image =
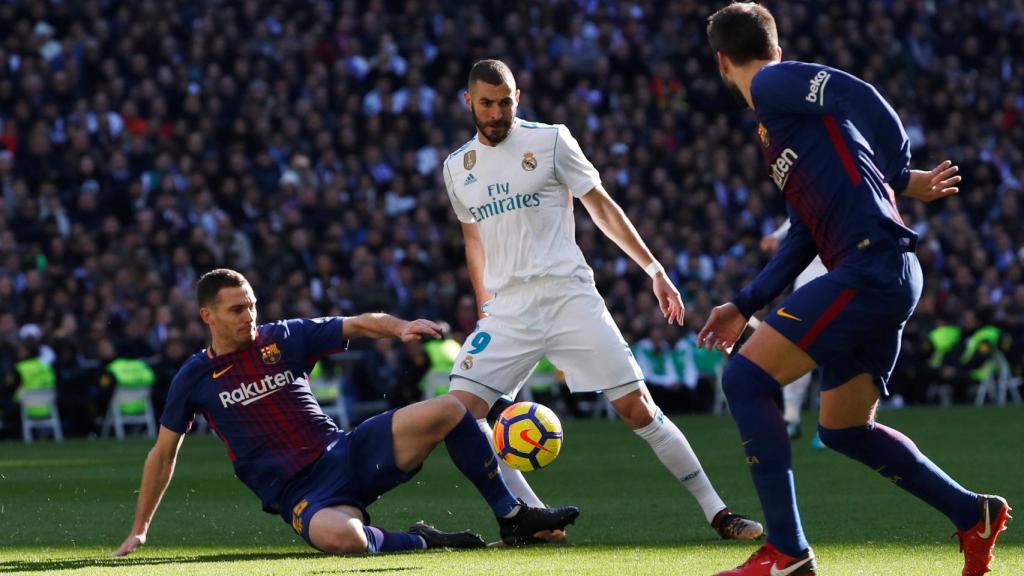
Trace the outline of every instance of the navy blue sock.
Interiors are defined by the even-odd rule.
[[[873,421],[865,426],[841,429],[831,429],[819,426],[819,435],[823,443],[834,450],[863,463],[905,490],[916,496],[949,517],[959,530],[966,530],[978,522],[977,494],[964,489],[924,455],[912,440],[898,431]]]
[[[508,517],[516,508],[518,501],[509,490],[499,472],[496,458],[489,442],[468,410],[462,419],[446,436],[445,442],[450,458],[463,475],[471,481],[483,496],[498,517]]]
[[[371,553],[386,552],[392,552],[423,549],[427,546],[422,538],[412,534],[404,533],[388,532],[372,526],[364,525],[363,529],[368,541],[368,547],[367,552]]]
[[[759,367],[739,354],[730,360],[722,378],[722,386],[728,401],[730,411],[738,426],[751,473],[763,510],[767,526],[767,541],[783,553],[796,558],[801,555],[810,547],[803,533],[796,502],[795,488],[791,468],[791,451],[785,423],[774,399],[780,387],[779,383]]]

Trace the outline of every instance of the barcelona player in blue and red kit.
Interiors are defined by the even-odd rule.
[[[256,326],[256,299],[246,279],[234,270],[220,269],[205,274],[196,285],[201,317],[211,330],[211,346],[187,359],[171,384],[158,438],[146,461],[132,530],[115,555],[127,555],[145,542],[153,516],[171,478],[180,446],[196,412],[201,412],[224,443],[237,477],[259,497],[264,511],[277,514],[312,546],[327,553],[387,552],[434,547],[456,548],[484,546],[482,538],[468,531],[447,534],[421,522],[404,532],[390,532],[371,525],[367,507],[384,493],[413,477],[436,444],[444,442],[456,467],[477,487],[496,515],[503,541],[510,546],[536,542],[535,533],[562,529],[579,515],[575,506],[552,509],[527,507],[510,493],[499,472],[489,442],[465,408],[454,398],[440,397],[375,416],[348,432],[339,430],[323,412],[310,391],[307,375],[319,358],[344,350],[348,337],[398,337],[406,341],[440,336],[440,327],[427,320],[404,321],[384,314],[365,314],[349,318],[296,319]]]
[[[947,516],[955,524],[965,558],[964,576],[979,576],[988,571],[996,538],[1007,522],[1009,507],[1002,497],[979,495],[963,488],[927,458],[908,437],[873,420],[898,355],[902,330],[921,294],[923,277],[914,251],[918,235],[903,223],[895,202],[896,193],[927,201],[957,192],[957,168],[947,161],[928,171],[911,170],[908,138],[897,115],[873,87],[843,71],[816,64],[782,61],[774,19],[767,9],[755,3],[739,2],[722,9],[709,18],[708,35],[726,86],[735,97],[757,114],[759,139],[772,179],[785,195],[792,227],[768,266],[730,302],[714,309],[698,338],[698,345],[728,351],[736,342],[752,314],[774,299],[818,253],[829,272],[794,291],[768,316],[726,368],[721,383],[737,426],[766,519],[767,543],[744,564],[719,576],[787,576],[816,574],[816,561],[801,526],[797,509],[787,430],[773,399],[780,388],[818,366],[822,367],[819,437],[828,447],[863,463]]]

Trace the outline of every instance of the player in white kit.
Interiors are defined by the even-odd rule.
[[[783,417],[786,424],[788,436],[792,439],[800,438],[801,433],[801,408],[808,393],[812,379],[812,371],[805,374],[786,386],[782,388],[783,398]],[[794,290],[797,290],[811,281],[829,272],[818,255],[814,260],[798,275],[794,282]],[[762,250],[770,253],[775,251],[790,229],[791,223],[788,219],[770,234],[762,238],[761,245]],[[815,448],[825,448],[816,435],[812,442]]]
[[[541,358],[547,356],[564,374],[572,392],[602,391],[626,424],[647,441],[663,464],[695,497],[711,525],[725,539],[756,539],[764,533],[761,524],[730,512],[712,486],[684,435],[655,405],[645,385],[643,375],[595,287],[593,274],[574,238],[573,199],[578,197],[599,228],[653,278],[653,291],[668,322],[682,324],[685,309],[677,291],[619,206],[602,187],[599,175],[565,126],[523,121],[515,117],[520,94],[509,67],[497,60],[483,60],[472,66],[465,99],[477,128],[477,135],[446,158],[442,168],[449,197],[463,229],[468,267],[481,315],[475,331],[467,337],[452,369],[450,392],[466,405],[488,437],[493,437],[485,415],[500,397],[514,398]],[[502,473],[512,492],[528,504],[541,503],[520,473],[502,464]]]

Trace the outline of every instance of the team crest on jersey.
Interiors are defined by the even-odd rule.
[[[758,134],[760,141],[765,148],[769,147],[770,143],[770,140],[768,132],[766,128],[762,123],[758,123]]]
[[[473,356],[467,355],[462,362],[460,366],[464,370],[470,370],[473,366]]]
[[[281,359],[281,353],[276,343],[272,343],[269,345],[260,349],[262,361],[267,365],[273,365],[278,363]]]
[[[523,155],[523,159],[521,164],[522,168],[526,171],[532,171],[537,168],[538,163],[532,152],[525,152]]]
[[[464,154],[463,159],[464,168],[467,170],[471,170],[475,166],[476,160],[476,150],[469,150]]]

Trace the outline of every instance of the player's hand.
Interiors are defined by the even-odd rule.
[[[487,305],[494,297],[490,294],[485,292],[476,296],[477,308],[478,320],[481,320],[487,316],[485,309]]]
[[[742,334],[748,319],[743,316],[735,304],[729,302],[713,309],[705,325],[697,336],[697,348],[715,349],[725,353],[729,353]]]
[[[956,186],[962,179],[957,173],[960,168],[949,160],[945,160],[929,171],[911,170],[911,175],[906,189],[903,195],[925,202],[929,202],[958,193],[960,189]]]
[[[761,239],[760,243],[760,247],[761,251],[770,254],[775,252],[778,248],[782,240],[771,235],[766,235]]]
[[[133,552],[146,543],[146,534],[137,534],[133,533],[128,536],[117,550],[111,556],[118,557],[125,556]]]
[[[663,272],[654,275],[653,284],[653,290],[658,302],[663,316],[667,319],[669,324],[676,324],[682,326],[684,322],[685,308],[681,300],[680,293]]]
[[[436,323],[429,320],[420,319],[405,323],[398,335],[402,342],[408,342],[417,341],[425,339],[438,339],[443,337],[443,330],[441,326]]]

